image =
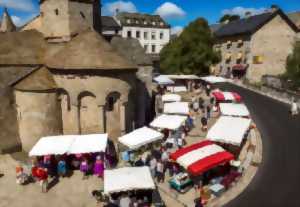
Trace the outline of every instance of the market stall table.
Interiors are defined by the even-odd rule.
[[[225,116],[234,116],[245,117],[249,117],[250,114],[247,108],[244,104],[230,103],[220,103],[219,105],[221,114]]]
[[[163,134],[153,129],[147,127],[144,127],[137,129],[132,132],[127,134],[123,136],[118,139],[120,143],[121,143],[127,147],[132,150],[138,149],[140,147],[148,144],[162,139],[163,138]]]
[[[181,96],[177,94],[166,94],[162,96],[162,101],[165,102],[177,102],[181,101]]]
[[[215,184],[209,187],[209,188],[213,195],[214,194],[216,196],[220,196],[224,191],[225,193],[225,187],[222,185],[218,183],[216,184]]]
[[[189,113],[189,103],[187,102],[174,102],[170,103],[165,103],[164,106],[164,113],[167,114],[171,114],[188,115]]]
[[[137,190],[151,190],[155,189],[155,185],[151,175],[149,167],[125,167],[123,168],[116,169],[110,170],[105,170],[104,173],[104,193],[107,194]]]
[[[229,82],[229,80],[222,77],[214,76],[208,76],[204,77],[200,77],[200,79],[211,84],[218,83],[222,83]]]
[[[169,184],[171,188],[173,188],[177,191],[181,193],[185,193],[186,192],[193,186],[193,182],[189,177],[187,173],[180,173],[176,175],[170,180],[169,179]]]
[[[251,122],[251,119],[246,118],[234,117],[225,116],[221,116],[217,121],[210,129],[208,132],[207,137],[209,140],[224,143],[233,145],[238,146],[240,146],[247,131],[249,130]]]

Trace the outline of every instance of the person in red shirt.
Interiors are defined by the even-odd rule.
[[[38,168],[36,172],[38,179],[42,188],[42,193],[46,193],[48,189],[47,190],[48,186],[48,172],[47,168]]]

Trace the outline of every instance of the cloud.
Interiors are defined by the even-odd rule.
[[[264,13],[267,9],[263,7],[259,8],[251,8],[239,7],[235,7],[231,9],[226,9],[222,11],[223,16],[225,14],[238,15],[242,17],[244,17],[246,13],[247,12],[251,12],[251,15],[255,15],[259,14]]]
[[[103,9],[103,13],[106,15],[113,15],[115,14],[117,9],[121,12],[128,12],[132,13],[137,12],[137,9],[135,5],[130,1],[124,1],[121,0],[113,2],[104,4]]]
[[[11,16],[12,20],[16,26],[21,26],[23,23],[20,17],[16,16]]]
[[[184,17],[186,14],[186,13],[183,9],[179,7],[175,4],[170,2],[166,2],[161,5],[161,6],[156,9],[155,14],[157,14],[166,19],[175,19]]]
[[[174,26],[176,27],[172,27],[171,30],[171,34],[179,34],[183,31],[183,27],[181,26]]]
[[[27,12],[31,12],[31,11],[35,10],[34,4],[33,4],[32,0],[0,0],[0,7],[5,7],[14,9]]]

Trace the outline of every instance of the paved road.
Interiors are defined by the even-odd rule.
[[[250,184],[243,193],[234,200],[227,204],[226,207],[284,207],[300,207],[300,117],[293,118],[288,114],[289,106],[285,104],[236,86],[229,85],[224,87],[240,93],[243,97],[245,102],[249,109],[255,122],[262,135],[263,149],[263,161],[256,175]]]

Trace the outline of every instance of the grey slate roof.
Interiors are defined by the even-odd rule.
[[[300,30],[300,11],[296,12],[294,12],[287,14],[290,19],[294,22],[295,25],[296,23],[296,27],[297,25]]]
[[[222,26],[217,30],[214,33],[217,38],[224,37],[232,36],[236,35],[253,34],[277,15],[280,15],[296,32],[298,29],[294,23],[282,12],[283,11],[279,9],[277,10],[272,12],[272,11],[257,15],[252,16],[247,18],[239,19],[241,20],[236,20]]]
[[[113,30],[121,30],[121,27],[113,17],[109,16],[103,16],[101,17],[102,25],[102,31]]]
[[[120,22],[122,26],[133,26],[142,27],[161,28],[170,28],[170,25],[165,22],[159,15],[153,15],[137,13],[133,13],[121,12],[116,15],[116,17]],[[153,26],[153,21],[156,24],[154,25]],[[130,20],[130,22],[127,21]]]
[[[141,45],[137,39],[131,38],[124,38],[117,36],[116,36],[112,38],[111,42],[110,42],[112,46],[117,52],[128,60],[139,66],[143,66],[152,65],[152,61],[150,57],[145,53],[144,49]]]

